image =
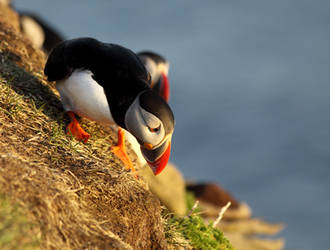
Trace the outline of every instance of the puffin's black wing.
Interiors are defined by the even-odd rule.
[[[133,101],[138,94],[145,90],[150,89],[149,84],[150,80],[149,75],[143,64],[135,53],[130,50],[119,45],[104,43],[92,38],[79,38],[65,41],[56,46],[51,52],[48,58],[44,71],[47,76],[49,81],[55,81],[62,80],[69,76],[75,69],[85,69],[92,72],[94,80],[103,87],[110,107],[113,110],[112,115],[118,125],[124,127],[123,121],[124,115],[128,107]]]
[[[61,80],[65,78],[70,75],[73,70],[78,69],[88,69],[92,71],[92,69],[94,62],[98,56],[98,54],[102,54],[101,52],[104,46],[101,42],[91,38],[77,38],[79,39],[67,40],[57,45],[51,52],[46,63],[44,71],[45,75],[47,75],[49,81],[54,81]]]
[[[104,43],[92,38],[79,38],[62,42],[52,50],[47,61],[44,72],[48,77],[49,81],[61,80],[68,76],[74,69],[87,69],[91,71],[99,81],[100,85],[107,80],[112,80],[135,79],[148,80],[148,74],[144,66],[138,57],[130,50],[121,46],[113,44]]]

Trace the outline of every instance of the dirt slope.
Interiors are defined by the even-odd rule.
[[[33,48],[29,41],[20,33],[16,13],[0,4],[0,166],[0,192],[27,209],[27,215],[40,230],[40,249],[161,249],[167,248],[160,214],[161,208],[158,199],[145,189],[143,184],[126,171],[119,160],[110,153],[109,146],[117,140],[114,133],[86,120],[82,120],[82,125],[92,136],[89,142],[84,145],[65,135],[64,130],[66,122],[54,84],[46,82],[43,72],[45,56],[42,52]]]

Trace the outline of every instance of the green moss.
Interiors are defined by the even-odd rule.
[[[191,246],[195,249],[215,249],[228,250],[233,249],[228,239],[226,239],[221,231],[217,229],[212,227],[212,223],[206,225],[200,215],[194,214],[190,215],[190,216],[182,218],[173,217],[169,219],[169,224],[181,234],[184,238],[190,242]]]
[[[188,211],[192,209],[195,203],[195,198],[194,193],[190,192],[187,191],[186,194],[186,201],[187,209]]]
[[[25,250],[32,249],[39,249],[39,243],[38,236],[35,229],[34,225],[24,216],[23,209],[16,204],[12,204],[4,195],[0,195],[0,249],[21,249]]]
[[[219,229],[213,228],[213,223],[205,224],[204,220],[199,214],[200,209],[198,207],[191,211],[195,202],[194,194],[188,192],[186,198],[187,206],[190,211],[186,217],[180,218],[173,216],[167,216],[167,221],[166,225],[167,227],[165,231],[168,233],[166,238],[170,238],[174,235],[178,233],[186,240],[189,242],[190,246],[194,249],[200,249],[204,250],[213,249],[229,250],[233,249],[228,239],[225,238],[223,234]],[[170,242],[173,244],[181,245],[179,242]]]

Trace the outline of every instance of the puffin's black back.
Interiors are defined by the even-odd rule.
[[[68,40],[61,43],[52,50],[47,61],[44,72],[47,76],[49,81],[55,81],[64,79],[69,76],[76,69],[83,69],[90,70],[93,74],[94,80],[103,87],[110,107],[112,115],[118,125],[125,128],[124,117],[126,111],[137,95],[144,90],[149,89],[149,79],[147,71],[142,63],[135,53],[128,49],[118,45],[103,43],[91,38],[77,38],[79,39]]]
[[[100,42],[92,38],[79,38],[77,39],[67,40],[61,43],[52,50],[47,61],[45,68],[45,73],[48,77],[49,81],[61,80],[70,74],[74,69],[87,69],[98,75],[109,75],[104,78],[118,79],[122,80],[124,78],[138,79],[147,81],[148,77],[148,74],[144,66],[138,57],[130,50],[119,45]],[[107,79],[99,79],[103,81]]]

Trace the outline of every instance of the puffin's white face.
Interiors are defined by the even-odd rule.
[[[158,79],[159,77],[158,69],[156,63],[148,57],[143,57],[143,59],[142,60],[148,72],[150,73],[151,79]]]
[[[150,150],[156,148],[163,140],[165,136],[165,130],[162,121],[154,115],[149,112],[145,110],[140,106],[139,95],[132,104],[126,113],[125,118],[125,124],[128,131],[135,136],[139,143],[146,148]]]
[[[159,63],[157,67],[157,71],[160,72],[164,73],[167,77],[169,70],[169,63],[167,62],[165,63]]]
[[[171,146],[171,139],[174,128],[174,116],[169,106],[161,97],[151,90],[146,90],[138,95],[128,109],[125,115],[125,124],[126,128],[138,141],[141,146],[141,152],[156,176],[158,174],[165,168],[170,156]]]
[[[162,73],[166,75],[167,77],[169,70],[169,63],[167,62],[165,63],[161,62],[157,64],[156,65],[155,61],[148,57],[141,57],[141,59],[145,66],[148,72],[150,73],[151,77],[151,78],[154,82],[154,83],[158,81],[161,76]]]

